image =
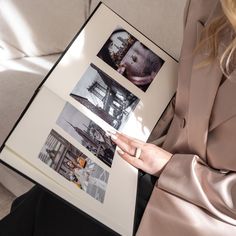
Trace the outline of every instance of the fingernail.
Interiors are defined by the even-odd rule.
[[[121,155],[125,154],[124,153],[124,151],[120,149],[116,151]]]
[[[108,130],[107,132],[110,134],[114,134],[114,135],[118,132],[115,130]]]
[[[116,140],[117,138],[117,136],[113,134],[111,134],[111,139]]]

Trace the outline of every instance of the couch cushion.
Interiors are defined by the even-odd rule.
[[[186,0],[137,0],[103,0],[104,3],[124,18],[130,23],[167,52],[176,59],[179,59],[180,51],[181,46],[183,37],[183,19],[184,7],[186,3]],[[99,2],[99,0],[92,0],[91,12]]]
[[[16,196],[18,197],[26,192],[31,188],[32,188],[34,184],[30,181],[26,179],[12,170],[6,167],[2,164],[0,164],[0,184],[2,185],[8,190]]]
[[[86,17],[89,1],[85,0],[32,0],[0,0],[0,39],[28,56],[46,55],[63,51],[84,22]]]
[[[25,54],[13,47],[5,42],[1,40],[0,41],[0,62],[5,60],[8,59],[13,59],[20,58],[25,56]]]
[[[57,59],[60,55],[53,55],[53,56],[25,58],[14,60],[7,60],[0,64],[0,129],[0,146],[10,131],[23,110],[32,96],[35,90],[42,80],[46,75]]]

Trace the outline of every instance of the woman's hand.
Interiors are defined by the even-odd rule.
[[[113,132],[109,132],[112,139],[117,145],[120,149],[119,151],[118,149],[118,154],[129,163],[135,167],[142,170],[147,173],[151,174],[152,175],[159,176],[161,172],[164,168],[167,163],[170,159],[172,155],[172,154],[154,145],[149,143],[145,143],[139,140],[132,138],[120,133],[111,131]]]

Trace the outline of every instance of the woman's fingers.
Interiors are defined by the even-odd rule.
[[[117,151],[120,156],[130,164],[139,169],[142,169],[143,163],[143,161],[142,160],[131,155],[121,150],[119,150]]]
[[[131,138],[129,136],[116,132],[114,132],[109,134],[114,142],[116,143],[118,147],[119,147],[117,151],[120,156],[129,163],[135,167],[153,175],[159,176],[161,172],[172,156],[172,154],[167,151],[152,144],[145,143],[139,140]]]
[[[113,133],[110,135],[112,139],[117,145],[117,146],[125,152],[133,156],[136,154],[136,150],[137,148],[141,148],[143,144],[144,143],[140,141],[129,137],[126,135],[116,132],[117,133]]]
[[[142,158],[142,148],[144,148],[145,144],[145,143],[141,141],[130,137],[124,134],[116,132],[109,132],[112,139],[117,145],[119,148],[117,151],[120,156],[129,163],[135,167],[139,169],[143,169],[143,165],[144,165]]]

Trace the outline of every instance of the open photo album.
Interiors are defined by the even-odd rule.
[[[132,235],[133,231],[136,197],[138,170],[126,163],[117,153],[117,147],[108,134],[108,131],[116,130],[141,140],[146,141],[156,123],[159,119],[175,92],[176,87],[178,63],[165,52],[101,2],[92,15],[72,41],[36,91],[34,96],[2,147],[0,157],[1,161],[57,195],[74,206],[121,235]]]

